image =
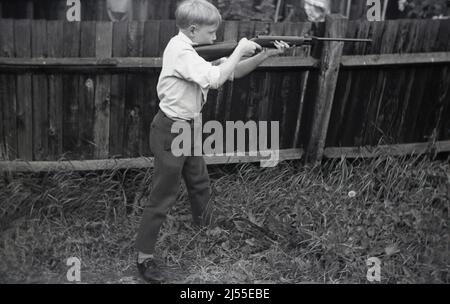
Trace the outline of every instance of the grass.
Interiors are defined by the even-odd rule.
[[[408,157],[396,158],[387,156],[369,160],[330,160],[317,167],[306,167],[297,162],[286,162],[274,168],[261,168],[254,164],[211,167],[210,172],[215,200],[215,226],[208,229],[195,228],[192,224],[185,187],[181,185],[178,202],[171,211],[161,231],[157,255],[170,283],[367,283],[367,258],[378,257],[381,261],[381,283],[450,283],[449,234],[450,168],[448,162],[430,160],[426,157]],[[67,172],[32,174],[17,173],[0,181],[0,283],[66,283],[67,259],[73,256],[81,259],[81,279],[83,283],[140,283],[135,268],[134,240],[142,211],[142,205],[149,192],[153,170],[114,170],[99,172]]]

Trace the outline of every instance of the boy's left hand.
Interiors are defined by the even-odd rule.
[[[290,46],[285,42],[276,40],[273,44],[275,45],[276,49],[274,49],[264,48],[264,53],[269,57],[279,55],[285,53],[286,50],[290,48]]]

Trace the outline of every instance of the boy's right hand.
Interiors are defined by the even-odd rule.
[[[262,49],[262,47],[258,44],[254,42],[249,40],[246,38],[242,38],[239,42],[237,48],[240,51],[241,55],[241,56],[248,57],[253,56],[256,51],[257,50],[261,51]]]

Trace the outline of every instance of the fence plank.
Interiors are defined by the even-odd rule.
[[[158,57],[159,53],[159,43],[160,35],[159,37],[160,29],[160,23],[159,21],[151,20],[153,21],[148,21],[144,23],[144,29],[143,56],[146,57]]]
[[[224,24],[224,29],[223,40],[226,41],[238,41],[238,37],[239,25],[240,22],[236,21],[225,21]]]
[[[303,120],[303,116],[305,101],[307,90],[307,85],[310,78],[310,71],[305,71],[302,75],[300,80],[301,94],[299,100],[299,104],[296,123],[293,143],[292,147],[296,148],[300,147],[299,143],[305,141],[305,134],[304,130],[300,131]],[[296,56],[301,56],[301,58],[307,58],[311,53],[311,46],[303,46],[305,47],[295,49],[293,55]],[[300,34],[303,36],[308,35],[312,33],[312,24],[308,22],[309,23],[303,23]]]
[[[340,57],[342,56],[343,47],[343,43],[335,42],[330,43],[325,43],[322,51],[321,64],[319,75],[318,89],[316,93],[315,106],[313,117],[311,137],[307,148],[306,161],[311,162],[321,161],[326,139],[329,121],[339,70]],[[325,37],[343,37],[346,32],[347,20],[337,15],[332,15],[326,17],[326,26]]]
[[[245,113],[245,121],[258,120],[258,114],[260,99],[261,101],[262,84],[269,73],[265,71],[256,71],[245,77],[248,78],[248,85],[247,89],[248,93],[247,102],[244,109]],[[251,39],[250,35],[254,36],[261,34],[270,34],[271,27],[269,23],[261,22],[254,22],[253,27],[254,31],[246,34],[250,36],[246,37]]]
[[[47,75],[43,74],[32,75],[33,113],[33,137],[34,141],[33,146],[33,159],[42,160],[48,159],[48,145],[49,139],[48,132],[49,128],[48,123],[48,86]],[[32,57],[47,57],[47,30],[46,26],[47,24],[45,20],[32,20],[32,33],[31,37],[32,41]]]
[[[110,96],[111,76],[106,74],[99,74],[96,79],[95,93],[94,124],[94,136],[93,136],[95,145],[94,154],[94,158],[107,158],[109,154],[109,138],[110,132],[109,128],[110,124]],[[112,56],[112,38],[113,28],[111,22],[97,22],[96,35],[96,58],[107,58]]]
[[[372,103],[374,107],[370,112],[371,114],[368,119],[369,123],[366,132],[366,137],[364,142],[368,144],[377,144],[380,139],[380,130],[377,121],[380,116],[385,97],[386,87],[388,80],[389,73],[385,70],[382,69],[377,72],[377,76],[374,83],[369,96],[374,102]],[[393,53],[399,30],[399,23],[389,21],[384,23],[382,40],[379,52],[381,54],[388,54]]]
[[[0,144],[1,144],[0,149],[1,158],[4,159],[14,160],[18,157],[17,151],[18,147],[17,136],[18,133],[16,123],[16,109],[17,105],[16,100],[16,76],[5,74],[0,74],[0,100],[2,116],[2,123],[1,123],[3,131],[1,135]]]
[[[0,139],[0,142],[3,141],[3,158],[11,160],[18,158],[17,151],[18,147],[17,138],[17,114],[16,109],[17,105],[16,100],[16,76],[9,74],[0,74],[0,102],[2,105],[2,109],[3,115],[1,123],[3,127],[3,138]],[[12,19],[0,19],[0,28],[2,29],[0,32],[0,55],[6,57],[11,57],[15,56],[14,41],[14,24]]]
[[[258,93],[254,84],[254,75],[250,75],[233,81],[234,86],[231,101],[230,113],[228,115],[230,121],[247,121],[247,108],[251,106],[249,103],[251,102],[253,96]],[[249,38],[254,37],[255,22],[253,21],[240,21],[237,36],[237,41],[244,37]],[[235,136],[233,147],[229,146],[228,148],[238,148],[237,143],[237,139]],[[223,148],[228,152],[233,152],[228,150],[226,146]],[[248,143],[248,138],[246,138],[245,147]]]
[[[79,96],[78,92],[79,88],[79,75],[65,74],[63,76],[63,151],[71,158],[79,158],[78,135],[79,109]],[[80,22],[63,22],[63,57],[79,57],[80,51]]]
[[[432,92],[435,92],[433,101],[437,101],[434,107],[435,111],[430,117],[429,122],[425,125],[426,129],[425,133],[430,135],[429,141],[434,142],[440,139],[441,135],[442,125],[444,125],[446,120],[444,114],[450,106],[450,70],[448,66],[432,72],[434,73],[433,81],[434,86],[436,89]]]
[[[110,116],[110,127],[109,152],[111,157],[119,157],[124,155],[125,106],[126,82],[127,77],[125,73],[114,73],[111,77]],[[113,22],[113,57],[123,57],[127,56],[128,22]]]
[[[378,100],[376,110],[376,114],[371,114],[373,127],[371,131],[374,135],[372,141],[378,144],[388,144],[395,143],[396,139],[396,130],[393,126],[398,115],[398,108],[401,101],[400,96],[402,91],[404,91],[404,87],[408,82],[408,78],[404,70],[396,69],[380,75],[383,77],[380,90],[381,94]],[[382,49],[386,50],[390,47],[389,51],[394,52],[409,52],[415,48],[414,43],[416,41],[417,29],[411,21],[407,20],[398,24],[396,38],[393,42],[391,47],[383,44]]]
[[[153,93],[156,89],[157,84],[155,74],[155,73],[151,71],[146,73],[141,73],[138,78],[139,84],[140,100],[139,108],[140,110],[140,122],[139,129],[140,127],[139,138],[139,156],[149,156],[150,152],[149,137],[150,132],[151,116],[151,100],[154,95]]]
[[[143,90],[139,74],[135,73],[128,73],[126,82],[127,90],[126,94],[125,115],[125,155],[128,157],[135,157],[139,155],[141,132],[142,119],[141,116],[142,114]],[[142,22],[133,21],[129,23],[128,38],[128,49],[127,56],[138,57],[143,55],[143,35],[144,27]]]
[[[13,19],[0,19],[0,24],[2,31],[0,31],[0,56],[3,57],[14,57],[15,55],[14,40],[14,24]]]
[[[411,108],[418,107],[422,107],[421,113],[424,113],[428,110],[435,110],[436,101],[440,101],[437,95],[430,104],[429,96],[419,99],[411,93],[416,89],[425,92],[431,88],[430,94],[439,93],[439,84],[441,75],[439,71],[435,71],[434,66],[426,66],[425,69],[421,68],[406,69],[405,73],[408,80],[407,86],[403,91],[405,96],[399,106],[400,118],[397,117],[392,129],[397,130],[397,140],[401,143],[405,142],[411,132],[416,133],[414,126],[417,120],[412,122],[408,116]],[[414,53],[417,52],[431,52],[436,41],[440,24],[434,20],[425,20],[415,23],[416,29],[415,41],[408,52]],[[433,132],[433,128],[438,128],[437,125],[427,132],[430,136]],[[426,85],[428,80],[431,80],[431,86]],[[435,119],[433,123],[439,123],[439,119]],[[418,137],[414,137],[413,140]]]
[[[96,21],[103,21],[108,20],[106,8],[107,8],[106,1],[107,0],[96,0],[97,4],[96,17]]]
[[[160,20],[159,43],[159,51],[158,53],[160,57],[162,57],[164,49],[165,49],[168,43],[173,36],[177,34],[177,30],[176,25],[174,20]]]
[[[442,20],[440,26],[439,33],[437,37],[434,50],[437,51],[446,51],[450,50],[450,20]],[[441,128],[438,132],[439,136],[438,135],[438,140],[444,139],[442,140],[450,139],[450,119],[447,117],[450,117],[450,93],[447,92],[446,104],[443,110],[443,117],[447,119],[444,119],[441,124]],[[443,74],[448,73],[450,69],[449,66],[446,66],[443,71]],[[442,82],[443,87],[450,87],[450,82]]]
[[[49,144],[48,148],[49,154],[49,158],[52,160],[58,159],[63,152],[63,80],[61,74],[49,74],[48,79],[48,83],[49,87],[48,92],[49,99],[48,101],[49,111],[48,115],[49,123]],[[48,57],[63,57],[63,25],[61,21],[47,21],[47,38]]]
[[[143,134],[144,156],[151,155],[150,144],[150,125],[159,108],[159,101],[156,90],[160,69],[156,70],[151,70],[142,75],[144,83],[142,84],[144,89],[143,110]],[[159,34],[160,26],[159,22],[151,21],[147,21],[144,26],[144,44],[143,55],[145,56],[152,57],[157,56],[159,49]]]
[[[143,28],[144,22],[133,21],[128,23],[128,56],[133,57],[142,57],[143,42],[144,26]]]
[[[348,112],[351,105],[352,92],[359,87],[360,76],[356,74],[360,71],[353,71],[341,70],[338,79],[333,108],[332,110],[326,144],[333,146],[340,146],[342,142],[337,142],[338,134],[342,134],[345,127],[345,113]],[[360,27],[360,22],[354,21],[349,21],[345,37],[350,38],[359,38],[362,36],[366,37],[366,33],[368,32],[368,23],[364,23]],[[349,56],[353,56],[358,51],[357,47],[358,43],[345,43],[344,46],[343,53]]]
[[[148,19],[149,3],[149,1],[147,0],[135,0],[133,3],[133,19],[139,21],[144,21]]]
[[[265,73],[265,82],[270,84],[268,89],[270,93],[269,92],[270,99],[263,99],[265,102],[264,107],[266,107],[265,111],[269,113],[268,120],[271,121],[277,121],[280,123],[279,142],[280,147],[284,148],[284,144],[286,134],[285,133],[287,126],[287,108],[289,91],[289,82],[293,72],[282,72],[278,71],[274,73]],[[286,35],[286,25],[282,23],[275,23],[270,29],[270,35]],[[271,142],[271,138],[272,134],[268,134],[267,143]]]
[[[215,109],[215,113],[214,117],[224,123],[231,119],[231,109],[233,98],[233,93],[235,85],[237,81],[235,80],[231,82],[227,82],[217,91],[217,101]],[[235,21],[225,21],[224,26],[223,41],[238,41],[239,22]]]
[[[249,90],[251,86],[252,75],[247,75],[249,76],[236,80],[235,82],[239,86],[235,86],[231,109],[232,113],[230,115],[231,120],[236,121],[240,120],[245,121],[246,111],[247,106],[248,108],[248,102],[251,95],[256,93]],[[255,22],[251,21],[243,21],[239,23],[238,36],[238,40],[245,37],[250,38],[254,35]]]
[[[355,139],[361,141],[357,134],[360,129],[362,121],[357,115],[362,113],[364,110],[364,103],[361,101],[365,100],[367,93],[365,85],[366,81],[363,79],[368,75],[366,71],[362,70],[351,71],[351,82],[347,88],[350,90],[342,95],[349,98],[342,100],[342,105],[335,104],[337,109],[344,107],[348,107],[345,113],[341,113],[340,122],[343,123],[342,128],[344,136],[342,136],[340,145],[348,145],[354,141]],[[356,37],[361,38],[373,37],[373,22],[363,21],[359,26],[356,33]],[[366,54],[372,51],[372,47],[368,47],[366,43],[352,43],[353,47],[352,54]],[[345,119],[348,117],[353,117],[359,121],[355,121],[352,119]],[[336,100],[338,104],[340,101]]]
[[[77,142],[78,153],[80,154],[80,159],[93,159],[95,147],[94,140],[94,116],[96,77],[97,75],[89,73],[90,74],[81,74],[79,77],[79,118]],[[96,57],[96,22],[90,21],[85,21],[81,22],[80,31],[80,57]]]
[[[450,119],[448,119],[450,116],[450,93],[448,90],[446,96],[445,100],[446,103],[442,111],[442,117],[443,119],[441,123],[441,127],[438,131],[438,140],[449,140],[450,138]],[[442,88],[447,88],[447,90],[450,86],[450,81],[446,83],[442,81]],[[450,72],[450,68],[448,67],[443,70],[443,75],[447,74],[447,76]]]
[[[0,74],[0,127],[0,160],[6,160],[8,155],[7,150],[6,139],[4,125],[5,116],[4,111],[4,106],[3,104],[7,102],[5,99],[5,92],[7,85],[4,75]]]
[[[149,102],[145,98],[145,90],[148,85],[148,75],[144,74],[134,74],[136,84],[138,91],[136,103],[138,110],[139,118],[138,129],[139,127],[138,136],[138,150],[136,156],[141,156],[149,154],[149,134],[150,128],[145,127],[149,122],[148,111],[146,114],[145,112],[148,108],[146,103]],[[145,22],[138,22],[138,34],[136,38],[136,45],[140,46],[139,53],[139,57],[144,56],[144,38]]]
[[[32,128],[33,124],[32,101],[32,88],[31,73],[26,73],[17,76],[17,109],[18,144],[18,157],[25,160],[33,160],[33,132]],[[31,57],[31,25],[30,20],[15,20],[14,25],[15,51],[16,57]]]
[[[378,76],[376,71],[361,71],[362,73],[366,72],[365,78],[361,83],[359,92],[358,97],[355,103],[357,103],[352,121],[354,127],[348,132],[352,132],[351,141],[357,146],[366,144],[366,140],[365,135],[367,134],[366,130],[372,127],[370,119],[371,115],[375,110],[377,100],[373,98],[372,95],[374,88],[373,84],[375,83]],[[372,43],[366,45],[365,54],[379,54],[381,50],[383,37],[384,23],[382,22],[371,22],[368,37],[372,39]],[[358,76],[363,77],[364,73]]]
[[[302,122],[303,108],[307,84],[310,74],[310,71],[296,72],[292,73],[290,88],[295,88],[288,91],[290,95],[288,98],[289,102],[289,109],[285,110],[288,115],[285,130],[286,135],[287,133],[285,145],[287,147],[297,148],[300,135],[300,127]],[[287,23],[285,29],[284,35],[305,36],[311,31],[311,23],[307,22],[303,23]],[[299,57],[298,59],[309,56],[311,49],[309,45],[305,47],[298,47],[293,49],[290,55]],[[288,130],[294,130],[294,132],[288,132]],[[296,113],[296,115],[292,115],[292,113]]]
[[[139,79],[140,77],[134,74],[128,74],[126,83],[127,89],[126,96],[125,115],[125,153],[124,153],[126,157],[136,157],[139,153],[140,134],[141,116],[141,108],[139,107],[140,101],[143,97],[142,92],[142,88],[139,84]]]
[[[84,22],[80,22],[80,57],[95,57],[96,55],[96,44],[97,46],[96,37],[96,26],[97,22],[93,21],[82,21]]]

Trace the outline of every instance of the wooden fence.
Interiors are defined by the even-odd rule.
[[[226,21],[218,31],[218,41],[251,37],[259,33],[282,35],[298,35],[309,34],[373,39],[373,43],[325,43],[314,48],[311,55],[308,47],[297,48],[285,57],[272,58],[249,76],[224,85],[220,90],[211,91],[204,109],[204,120],[233,121],[280,121],[280,136],[281,160],[304,157],[312,161],[325,157],[354,156],[370,156],[379,153],[363,146],[379,146],[379,151],[398,153],[423,152],[432,146],[439,151],[450,151],[450,20],[413,21],[407,20],[380,22],[348,21],[333,14],[325,23],[275,23]],[[90,168],[106,168],[118,163],[106,160],[114,158],[137,167],[150,165],[147,161],[136,162],[136,158],[152,156],[149,149],[149,125],[158,108],[156,85],[161,64],[161,54],[168,41],[177,31],[173,20],[137,22],[75,22],[2,19],[0,23],[0,145],[0,168],[18,169],[59,167],[58,163],[21,163],[17,161],[98,160]],[[246,161],[250,159],[224,156],[209,161],[215,163]],[[77,168],[87,169],[81,163]]]

